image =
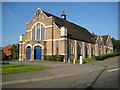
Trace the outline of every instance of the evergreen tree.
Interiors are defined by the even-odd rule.
[[[12,59],[18,59],[19,55],[19,44],[13,44],[12,47]]]
[[[119,52],[120,52],[120,40],[115,40],[117,39],[112,38],[113,48],[114,51]]]

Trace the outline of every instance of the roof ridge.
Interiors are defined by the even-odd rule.
[[[45,15],[49,17],[52,16],[55,18],[55,22],[58,27],[60,28],[61,26],[65,26],[69,29],[68,32],[69,30],[68,34],[70,34],[70,38],[78,39],[81,40],[85,40],[83,41],[94,43],[92,39],[91,39],[93,36],[87,29],[81,26],[71,22],[67,20],[65,20],[59,17],[44,11],[43,9],[43,13],[45,13]],[[87,38],[86,36],[87,34]]]
[[[51,15],[60,19],[67,22],[75,25],[82,28],[87,30],[87,29],[77,24],[71,22],[67,20],[65,20],[57,16],[47,12],[43,10],[42,11],[44,12]]]
[[[108,35],[100,35],[103,36],[110,36]]]

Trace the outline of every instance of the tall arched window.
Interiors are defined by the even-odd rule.
[[[32,40],[44,40],[45,39],[44,34],[45,36],[45,28],[42,24],[38,23],[32,28]]]
[[[94,49],[95,48],[91,47],[91,55],[93,58],[94,54]]]
[[[35,40],[35,25],[32,30],[32,40]]]
[[[72,44],[69,44],[69,54],[74,54],[74,48]]]
[[[79,61],[80,57],[81,55],[82,57],[82,49],[80,44],[78,44],[77,47],[77,55],[78,53],[77,57],[78,56],[77,58]]]
[[[45,28],[41,23],[41,40],[44,40],[45,36],[44,38]]]
[[[88,54],[89,51],[87,46],[85,44],[85,58],[88,58],[89,52]]]

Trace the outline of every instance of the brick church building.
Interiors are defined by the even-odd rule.
[[[45,54],[46,55],[53,55],[57,54],[60,55],[64,55],[64,60],[71,60],[75,59],[78,60],[81,55],[83,59],[85,58],[89,58],[94,56],[103,55],[101,54],[111,53],[113,50],[113,46],[110,35],[106,35],[100,36],[93,34],[92,34],[86,29],[85,28],[68,21],[66,18],[66,15],[64,11],[62,13],[61,18],[46,12],[38,8],[36,12],[32,18],[30,22],[26,23],[26,31],[24,35],[20,35],[20,41],[19,45],[20,45],[19,57],[19,61],[28,60],[32,61],[35,60],[43,60]]]

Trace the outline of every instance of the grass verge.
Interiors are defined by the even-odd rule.
[[[15,64],[10,64],[6,65],[0,65],[1,66],[3,67],[1,68],[0,69],[3,69],[1,70],[0,71],[3,71],[1,72],[3,73],[0,72],[0,74],[9,74],[13,74],[23,72],[35,71],[40,70],[53,69],[55,68],[53,67],[39,66],[33,65],[29,65]]]

